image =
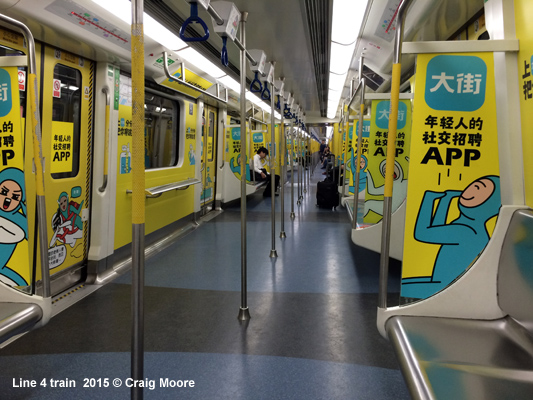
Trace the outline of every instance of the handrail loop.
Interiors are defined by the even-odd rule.
[[[229,64],[228,54],[227,49],[227,36],[224,36],[222,37],[223,45],[221,52],[221,62],[223,66],[227,67]]]
[[[108,181],[108,160],[109,142],[108,144],[109,138],[109,130],[110,124],[109,126],[110,116],[110,93],[108,88],[106,87],[102,88],[102,90],[106,98],[105,120],[104,141],[104,164],[103,179],[102,186],[98,188],[99,193],[103,193],[106,189]]]
[[[228,92],[227,87],[225,91],[226,94],[225,99],[223,99],[205,90],[199,88],[186,82],[185,77],[185,65],[182,61],[181,66],[182,73],[180,78],[173,76],[170,72],[168,66],[168,54],[164,50],[163,55],[164,62],[163,67],[165,74],[168,79],[179,83],[215,99],[216,100],[221,102],[227,104],[228,98]]]
[[[277,95],[276,109],[281,110],[281,108],[280,95]]]
[[[261,93],[261,99],[264,100],[270,100],[271,98],[271,94],[269,89],[268,88],[268,83],[266,80],[264,83],[264,87]]]
[[[33,144],[35,173],[36,195],[36,202],[38,225],[39,246],[40,254],[42,281],[42,298],[51,298],[49,265],[48,254],[48,240],[46,210],[44,183],[44,172],[42,150],[42,142],[41,119],[39,109],[37,90],[37,75],[35,43],[34,38],[29,28],[21,22],[0,13],[0,20],[16,28],[23,36],[27,46],[28,61],[28,87],[27,91],[28,95],[28,108],[27,117],[30,122]]]
[[[186,42],[198,42],[207,41],[209,37],[209,30],[206,24],[198,15],[198,6],[197,2],[190,3],[191,16],[185,20],[183,24],[180,29],[179,34],[180,39]],[[200,24],[204,30],[204,37],[186,37],[185,34],[186,29],[191,22],[195,22]]]
[[[250,85],[250,92],[255,93],[262,93],[263,89],[261,82],[258,77],[259,71],[255,71],[255,76]],[[256,84],[256,82],[259,86],[258,90],[254,88],[254,84]]]

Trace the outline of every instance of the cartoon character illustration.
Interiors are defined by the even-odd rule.
[[[233,173],[240,179],[241,174],[240,159],[240,154],[239,154],[236,159],[233,157],[230,161],[230,168]],[[246,163],[246,178],[249,182],[250,178],[250,168],[248,163]],[[235,160],[236,160],[237,164],[236,166],[235,164]]]
[[[63,244],[68,244],[74,249],[77,240],[83,237],[83,221],[81,220],[80,213],[82,209],[83,201],[79,204],[74,201],[70,201],[67,192],[62,192],[59,197],[58,201],[59,207],[57,211],[52,218],[52,225],[54,232],[50,243],[50,247],[53,247],[57,241]]]
[[[26,286],[28,283],[18,273],[7,266],[7,264],[15,250],[17,244],[27,238],[27,218],[25,202],[24,179],[24,173],[20,170],[16,168],[6,168],[0,174],[0,281],[15,286]]]
[[[497,215],[501,206],[500,191],[500,181],[498,176],[485,176],[476,180],[466,187],[463,191],[449,190],[442,192],[426,191],[423,197],[415,226],[414,236],[416,240],[421,242],[441,245],[436,257],[431,276],[410,278],[403,279],[401,293],[403,297],[420,298],[426,298],[446,287],[467,269],[486,246],[490,238],[486,225],[487,221]],[[450,223],[446,222],[451,200],[458,197],[458,208],[461,215]],[[435,212],[433,206],[438,202]]]
[[[131,153],[129,149],[129,143],[126,143],[128,144],[122,146],[122,151],[120,155],[120,174],[126,174],[130,172],[131,170]]]
[[[189,147],[190,149],[188,155],[190,164],[188,165],[195,165],[195,155],[194,151],[193,146],[191,143]]]
[[[360,161],[360,167],[359,180],[358,193],[362,192],[366,188],[367,180],[367,172],[368,161],[366,156],[362,155]],[[356,163],[357,157],[354,153],[354,149],[352,147],[350,150],[350,156],[348,164],[348,168],[352,171],[352,184],[349,188],[349,192],[353,194],[355,184],[356,172]]]
[[[408,180],[405,178],[403,169],[399,162],[395,160],[394,164],[393,185],[392,207],[391,208],[393,212],[399,208],[399,207],[405,199],[407,191],[407,184]],[[365,201],[365,205],[364,214],[365,216],[371,211],[382,216],[383,214],[383,200],[376,200],[370,199]],[[375,196],[380,195],[384,195],[384,185],[376,187],[371,173],[368,171],[367,188],[368,194]],[[385,177],[386,164],[386,160],[383,160],[380,164],[379,169],[383,177]],[[405,160],[409,161],[408,156]]]

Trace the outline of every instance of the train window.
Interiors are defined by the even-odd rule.
[[[54,71],[54,82],[59,81],[60,93],[56,96],[54,93],[52,108],[53,106],[52,119],[54,127],[54,135],[58,136],[51,139],[55,150],[59,150],[69,152],[72,161],[71,168],[69,163],[68,170],[57,172],[52,172],[51,176],[55,179],[59,179],[77,176],[79,169],[79,160],[81,108],[81,74],[79,70],[60,64],[56,64]],[[56,147],[61,145],[61,150]]]
[[[178,162],[178,109],[179,105],[176,101],[165,98],[152,93],[145,93],[145,168],[148,169],[176,166]]]
[[[145,126],[144,130],[145,142],[145,170],[177,166],[179,161],[180,124],[184,116],[180,118],[182,111],[180,102],[162,93],[158,94],[155,90],[145,90]],[[132,134],[131,129],[132,121],[132,81],[130,76],[120,73],[119,127],[118,131],[119,143],[126,144]]]

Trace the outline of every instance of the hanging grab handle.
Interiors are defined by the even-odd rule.
[[[284,113],[284,117],[288,119],[292,119],[293,115],[291,114],[290,109],[288,106],[288,104],[285,104]]]
[[[203,20],[198,17],[198,5],[196,2],[192,2],[190,7],[191,11],[191,16],[185,20],[179,32],[179,38],[185,42],[197,42],[206,41],[209,37],[209,30],[207,26]],[[203,27],[205,34],[203,37],[185,37],[185,31],[189,24],[194,22],[199,23]]]
[[[223,38],[222,36],[223,46],[221,52],[221,62],[223,66],[227,67],[229,64],[227,48],[227,38],[225,35]]]
[[[262,85],[259,79],[258,78],[258,71],[257,72],[256,70],[254,79],[251,83],[250,86],[250,92],[255,93],[262,93],[263,89]],[[256,82],[259,86],[258,90],[254,88],[254,84],[256,84]]]
[[[280,110],[281,106],[280,101],[280,95],[277,95],[277,101],[275,105],[276,109]]]
[[[265,81],[264,86],[264,88],[262,92],[261,93],[261,99],[264,100],[270,100],[271,96],[270,90],[268,88],[268,83],[269,82]]]

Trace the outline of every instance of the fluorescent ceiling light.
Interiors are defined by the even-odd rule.
[[[171,50],[177,50],[187,47],[187,44],[174,34],[146,13],[143,13],[143,24],[144,32],[147,36]],[[131,2],[127,0],[92,0],[92,1],[130,25],[131,25],[132,14],[131,9]]]
[[[332,26],[332,41],[345,45],[354,43],[359,35],[367,6],[368,0],[334,0],[333,3]]]
[[[176,51],[188,47],[188,45],[177,36],[170,31],[150,16],[144,13],[144,31],[146,35],[155,41],[166,47],[171,50]]]
[[[220,78],[227,74],[225,72],[195,50],[189,47],[188,48],[178,51],[177,54],[184,59],[214,78]]]
[[[332,36],[329,72],[330,70],[327,116],[329,118],[335,118],[345,82],[346,77],[354,52],[357,40],[360,34],[361,29],[368,2],[368,0],[333,0],[332,28]]]
[[[348,71],[353,55],[355,48],[355,42],[349,45],[343,45],[333,42],[331,43],[330,66],[329,71],[338,74],[344,74]]]
[[[334,102],[339,103],[342,93],[342,91],[335,91],[331,89],[328,92],[328,102]]]
[[[227,75],[220,78],[217,80],[226,87],[234,91],[239,94],[240,94],[240,85],[236,80],[231,77]]]
[[[340,74],[331,73],[330,71],[329,78],[329,89],[336,90],[341,90],[344,86],[346,79],[347,73],[338,75]]]

